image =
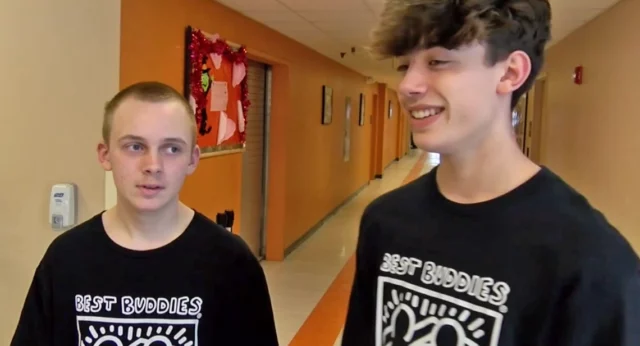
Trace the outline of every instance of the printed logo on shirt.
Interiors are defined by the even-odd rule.
[[[191,298],[187,297],[163,298],[141,297],[135,297],[126,296],[119,299],[112,296],[102,296],[76,295],[76,311],[82,315],[77,316],[77,326],[80,346],[169,346],[173,345],[192,346],[198,346],[198,325],[201,317],[202,299],[198,297]],[[110,316],[123,316],[121,317],[105,317],[106,313]],[[173,318],[163,318],[169,315]]]
[[[497,307],[496,311],[423,287],[415,285],[399,279],[382,276],[378,278],[376,325],[376,346],[411,345],[454,345],[477,346],[497,346],[504,314],[508,311],[506,304],[510,290],[506,283],[469,274],[429,262],[424,262],[418,259],[386,254],[380,269],[383,272],[401,276],[410,276],[419,275],[421,282],[427,286],[432,286],[454,290],[482,302],[490,303]]]
[[[510,291],[510,286],[505,282],[495,280],[489,277],[483,277],[476,275],[471,275],[465,272],[439,265],[431,261],[423,261],[417,258],[401,256],[397,254],[387,254],[384,255],[382,263],[380,267],[380,271],[398,276],[411,276],[420,275],[419,280],[426,285],[452,289],[457,292],[466,294],[484,303],[489,303],[497,307],[501,313],[505,313],[509,310],[506,305]]]

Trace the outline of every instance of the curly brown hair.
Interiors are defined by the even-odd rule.
[[[419,47],[425,49],[437,46],[447,49],[453,49],[475,42],[483,43],[487,48],[486,60],[490,66],[507,58],[512,52],[520,50],[526,53],[531,61],[531,72],[525,83],[512,94],[512,107],[516,105],[518,99],[531,87],[542,67],[545,47],[550,38],[550,30],[551,10],[548,0],[387,0],[378,25],[374,30],[370,51],[380,58],[400,57]]]

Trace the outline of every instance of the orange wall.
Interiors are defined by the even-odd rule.
[[[271,168],[270,176],[279,183],[270,187],[270,213],[277,208],[277,217],[269,215],[268,246],[275,247],[277,252],[268,252],[268,257],[279,259],[281,251],[300,237],[345,199],[368,181],[369,175],[371,125],[368,120],[363,128],[358,126],[358,96],[360,92],[366,93],[367,109],[373,108],[371,88],[366,86],[364,77],[282,35],[211,0],[122,0],[121,87],[146,79],[160,80],[182,90],[184,65],[184,29],[189,25],[211,33],[218,33],[224,38],[247,46],[250,53],[278,63],[278,81],[274,70],[274,80],[273,111],[272,126],[279,127],[272,133]],[[195,174],[187,180],[182,197],[186,203],[212,217],[224,209],[233,209],[239,214],[241,179],[241,154],[204,158]],[[345,100],[346,95],[352,99],[351,160],[343,163],[342,154]],[[327,127],[320,124],[322,103],[321,92],[323,83],[334,88],[333,123]],[[278,236],[271,233],[283,233]]]
[[[402,142],[408,140],[407,134],[408,126],[406,117],[401,110],[397,97],[397,93],[385,84],[377,84],[370,87],[372,93],[378,94],[378,101],[374,115],[374,124],[372,130],[374,135],[371,145],[373,152],[371,154],[374,161],[371,170],[371,177],[380,177],[387,166],[392,163],[397,158],[401,158],[408,150],[408,145],[403,145]],[[388,117],[389,105],[389,101],[393,106],[393,113],[391,118]]]
[[[637,43],[637,34],[640,30],[638,15],[640,11],[640,0],[624,0],[562,41],[550,48],[546,64],[547,80],[546,108],[542,119],[542,162],[549,166],[589,198],[634,245],[640,251],[640,214],[636,211],[640,201],[640,162],[637,158],[640,151],[640,137],[637,132],[640,127],[638,87],[640,80],[640,69],[637,63],[640,59],[640,47]],[[579,65],[584,65],[583,85],[577,85],[572,82],[573,69]]]

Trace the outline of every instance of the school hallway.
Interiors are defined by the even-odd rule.
[[[171,169],[171,194],[180,183],[179,200],[242,237],[261,262],[268,281],[280,345],[331,346],[340,343],[354,271],[354,255],[360,219],[365,208],[373,199],[431,170],[439,157],[411,148],[410,114],[402,109],[400,59],[376,59],[366,48],[372,46],[372,33],[385,6],[385,0],[352,0],[332,3],[303,0],[163,0],[65,1],[52,6],[52,1],[4,1],[0,11],[3,38],[3,117],[0,133],[4,145],[0,208],[4,222],[0,235],[0,345],[9,345],[35,274],[51,243],[66,231],[115,206],[127,183],[115,184],[112,164],[98,163],[96,149],[111,125],[103,106],[119,92],[138,82],[155,81],[168,85],[188,101],[194,112],[200,156],[186,167]],[[551,40],[545,47],[545,58],[537,77],[516,102],[512,115],[516,141],[524,154],[535,163],[549,168],[587,198],[640,253],[640,160],[634,159],[640,149],[640,118],[631,116],[640,106],[640,97],[635,96],[640,70],[634,63],[640,56],[636,33],[640,31],[640,0],[552,0]],[[427,101],[465,102],[456,89],[428,83],[435,96]],[[35,102],[25,90],[33,89],[32,75],[47,82]],[[87,70],[101,83],[87,84]],[[39,45],[26,44],[25,38],[37,38]],[[18,27],[26,29],[22,35],[10,35]],[[114,293],[101,286],[101,296]],[[182,182],[182,171],[191,173]],[[54,155],[24,155],[46,152]]]
[[[331,346],[340,344],[340,336],[345,318],[354,269],[354,253],[356,245],[360,218],[365,207],[378,196],[416,178],[430,170],[438,161],[437,155],[429,154],[414,149],[405,157],[387,167],[382,179],[374,180],[331,216],[314,232],[281,262],[262,261],[270,290],[280,345],[300,346],[304,345]]]

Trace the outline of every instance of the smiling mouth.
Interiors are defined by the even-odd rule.
[[[432,116],[437,115],[443,112],[445,108],[443,107],[430,107],[430,108],[418,110],[414,110],[410,112],[411,117],[418,120],[425,119]]]

